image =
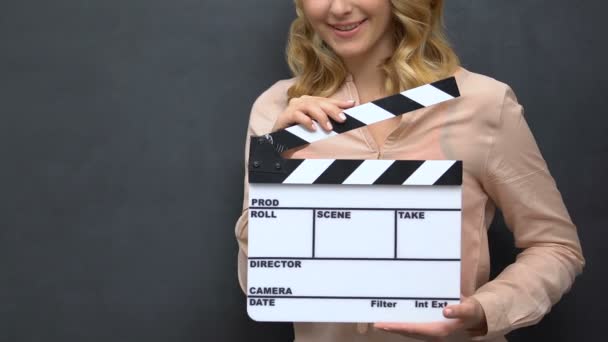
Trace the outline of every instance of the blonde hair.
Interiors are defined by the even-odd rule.
[[[443,30],[443,0],[390,0],[393,14],[395,49],[394,54],[380,66],[385,76],[385,89],[389,95],[395,93],[449,76],[456,70],[460,63],[458,58],[450,46]],[[286,53],[288,65],[296,78],[295,82],[288,91],[289,99],[304,95],[329,96],[336,92],[345,80],[348,72],[343,62],[321,39],[314,31],[303,13],[301,0],[295,0],[297,17],[291,25]]]

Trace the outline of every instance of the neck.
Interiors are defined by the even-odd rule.
[[[390,57],[394,50],[394,45],[390,39],[385,39],[371,48],[369,52],[363,55],[354,56],[347,58],[342,58],[348,71],[352,76],[359,93],[361,103],[368,102],[386,96],[385,83],[385,76],[380,67],[386,59]]]

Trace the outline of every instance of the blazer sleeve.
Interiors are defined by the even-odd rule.
[[[514,329],[537,323],[570,288],[576,276],[581,273],[585,263],[575,225],[573,224],[554,181],[523,115],[523,111],[511,89],[506,87],[499,119],[482,175],[482,184],[489,196],[502,211],[506,223],[513,234],[516,247],[523,250],[518,254],[515,262],[506,268],[498,277],[479,288],[473,296],[480,302],[486,314],[488,332],[485,339],[503,335]]]
[[[257,98],[252,107],[249,120],[245,145],[245,166],[243,208],[241,214],[236,223],[235,228],[235,234],[239,248],[237,260],[238,270],[238,279],[242,290],[246,294],[247,274],[248,232],[248,192],[249,188],[248,183],[248,174],[247,169],[249,153],[249,140],[250,136],[256,136],[266,134],[270,132],[279,114],[284,111],[287,105],[287,91],[293,80],[283,80],[276,83]]]

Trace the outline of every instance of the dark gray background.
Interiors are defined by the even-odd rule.
[[[292,333],[289,325],[255,324],[246,317],[245,301],[237,285],[233,224],[241,211],[244,137],[250,107],[255,98],[275,81],[289,76],[283,56],[287,28],[293,16],[292,1],[94,0],[7,0],[0,2],[0,341],[288,341]],[[606,128],[607,88],[605,24],[606,1],[469,0],[448,2],[446,17],[449,34],[466,67],[510,84],[527,110],[527,117],[579,230],[588,264],[571,293],[537,326],[510,334],[512,341],[534,341],[544,337],[551,341],[598,340],[590,336],[603,333],[605,264],[608,218],[605,177],[608,173]],[[511,236],[499,221],[491,230],[494,273],[514,258]]]

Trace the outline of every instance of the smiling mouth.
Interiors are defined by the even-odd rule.
[[[362,23],[366,21],[366,19],[362,20],[362,21],[350,24],[344,25],[329,25],[333,28],[339,31],[346,32],[351,31],[355,29],[361,25]]]

